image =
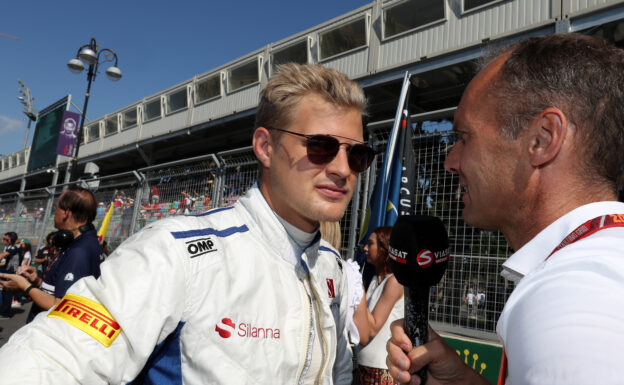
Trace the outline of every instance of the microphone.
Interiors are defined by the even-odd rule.
[[[447,267],[449,255],[449,242],[447,232],[441,220],[437,217],[417,215],[400,216],[393,227],[389,243],[389,253],[391,269],[399,283],[404,286],[404,300],[405,328],[414,348],[428,342],[428,321],[429,295],[430,287],[437,284],[442,277]],[[425,384],[427,367],[423,367],[418,373],[421,380],[421,384]]]

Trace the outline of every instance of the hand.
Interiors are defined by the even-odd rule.
[[[4,289],[11,291],[24,291],[30,284],[27,279],[19,275],[15,274],[0,274],[0,285]]]
[[[427,365],[428,385],[457,384],[489,384],[486,380],[465,364],[456,353],[439,335],[429,328],[429,341],[424,345],[412,348],[411,342],[404,329],[404,319],[393,321],[391,327],[392,336],[387,345],[388,356],[386,362],[390,373],[394,379],[403,384],[420,384],[420,379],[416,373],[420,369]]]
[[[26,278],[29,282],[34,284],[39,279],[36,268],[32,266],[24,266],[26,267],[22,267],[18,268],[17,274],[22,276]]]

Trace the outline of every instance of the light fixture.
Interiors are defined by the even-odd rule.
[[[82,59],[89,65],[92,65],[96,63],[97,59],[97,54],[89,47],[85,47],[80,51],[79,56]]]
[[[106,72],[107,77],[112,81],[117,81],[121,79],[122,75],[121,71],[118,67],[112,66],[107,69]]]
[[[81,73],[84,69],[84,65],[81,60],[80,60],[76,58],[72,58],[67,64],[67,65],[69,69],[72,73],[77,74]]]

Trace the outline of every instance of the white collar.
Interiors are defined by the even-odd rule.
[[[526,275],[532,271],[547,258],[550,253],[560,244],[562,240],[579,226],[587,221],[602,215],[613,214],[620,214],[624,213],[624,203],[612,201],[606,202],[595,202],[581,206],[569,212],[552,223],[541,231],[532,239],[507,259],[503,264],[503,270],[501,274],[503,277],[516,283]]]

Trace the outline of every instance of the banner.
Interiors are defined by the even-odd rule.
[[[399,215],[413,214],[414,206],[414,192],[415,180],[414,157],[412,136],[413,132],[408,108],[409,102],[409,74],[406,73],[394,125],[385,151],[383,164],[369,200],[364,222],[358,243],[360,247],[365,246],[372,231],[381,226],[393,226]],[[357,261],[363,263],[363,254],[359,253]]]
[[[74,153],[74,147],[76,144],[78,127],[80,119],[80,114],[69,111],[65,111],[62,118],[56,153],[59,155],[73,157]]]

